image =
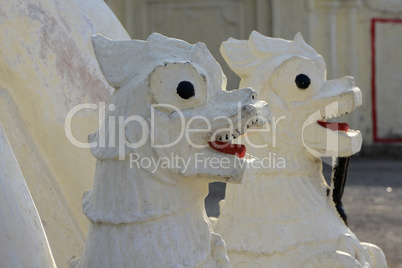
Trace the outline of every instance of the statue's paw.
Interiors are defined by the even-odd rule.
[[[382,250],[377,246],[373,244],[363,242],[359,244],[365,249],[366,249],[371,258],[372,268],[386,268],[387,266],[387,264],[385,256]]]

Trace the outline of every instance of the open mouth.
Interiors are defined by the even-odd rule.
[[[325,82],[332,85],[328,85],[327,92],[323,93],[318,97],[314,99],[313,107],[322,107],[317,110],[304,122],[302,132],[303,146],[308,149],[310,153],[317,157],[327,156],[344,157],[352,155],[360,151],[362,144],[362,136],[360,131],[351,129],[349,124],[341,122],[341,117],[346,115],[352,112],[362,104],[362,97],[359,88],[355,87],[353,83],[347,81],[351,79],[344,79],[346,84],[344,88],[342,84],[336,86],[334,82]]]
[[[310,128],[312,136],[315,139],[307,141],[310,147],[314,147],[317,150],[321,150],[327,156],[345,157],[352,155],[360,150],[362,142],[360,131],[356,130],[350,129],[349,124],[345,123],[335,122],[326,122],[325,119],[318,119],[314,125],[318,127]]]
[[[245,156],[246,152],[246,146],[242,144],[233,144],[229,142],[226,142],[215,141],[211,142],[208,142],[209,146],[215,150],[222,153],[226,154],[235,155],[240,158],[242,158]]]
[[[242,144],[235,144],[231,143],[231,141],[245,134],[249,128],[258,127],[268,123],[268,120],[257,119],[253,120],[249,119],[246,123],[241,123],[239,128],[238,128],[232,132],[227,131],[219,132],[216,136],[216,140],[208,142],[208,145],[213,149],[221,153],[225,154],[234,155],[239,158],[243,158],[246,154],[246,146]]]
[[[327,122],[324,120],[318,120],[317,123],[321,126],[325,128],[329,129],[333,131],[342,131],[346,132],[350,129],[349,124],[345,123],[331,122]]]

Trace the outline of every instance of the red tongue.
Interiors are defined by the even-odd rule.
[[[349,129],[349,125],[346,123],[328,122],[323,121],[319,120],[316,122],[323,127],[335,131],[342,131],[347,132]]]
[[[215,150],[222,153],[234,155],[239,156],[237,157],[242,158],[244,157],[246,152],[246,148],[245,145],[239,144],[234,144],[226,142],[215,141],[213,142],[208,142],[209,146]]]

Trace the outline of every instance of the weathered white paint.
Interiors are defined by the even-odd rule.
[[[86,219],[81,212],[81,197],[84,191],[91,187],[95,161],[88,150],[76,148],[67,140],[64,129],[64,122],[67,112],[77,104],[88,102],[97,104],[108,99],[112,90],[103,77],[94,55],[91,43],[91,34],[102,33],[114,38],[129,39],[128,35],[117,19],[102,0],[81,1],[77,0],[6,0],[0,2],[0,105],[0,118],[43,222],[58,267],[66,267],[70,259],[82,252],[88,225]],[[72,130],[78,140],[86,143],[87,134],[97,129],[98,111],[87,109],[74,116]]]
[[[380,248],[370,244],[360,243],[354,234],[342,221],[335,208],[331,194],[327,195],[328,186],[322,176],[322,163],[319,156],[349,156],[359,151],[362,141],[360,131],[350,130],[346,132],[329,130],[317,124],[317,120],[335,118],[343,114],[351,112],[362,104],[362,96],[359,88],[355,87],[352,76],[326,81],[326,69],[324,60],[316,51],[305,43],[299,33],[293,41],[266,37],[254,31],[248,40],[239,40],[231,39],[223,43],[221,51],[230,67],[241,77],[241,86],[253,86],[261,98],[268,101],[273,115],[276,119],[283,117],[272,131],[258,133],[250,137],[251,142],[258,145],[267,144],[266,148],[258,149],[253,146],[247,148],[251,153],[261,158],[271,156],[284,158],[287,166],[283,169],[275,167],[259,169],[254,179],[241,186],[227,184],[225,200],[221,204],[221,213],[214,226],[214,230],[221,234],[227,244],[228,253],[233,267],[386,267],[386,260]],[[311,82],[307,88],[301,89],[294,83],[299,74],[307,75]]]
[[[2,126],[0,124],[0,225],[0,267],[56,267],[41,221],[20,168]]]
[[[106,115],[115,119],[106,121],[98,131],[89,136],[90,142],[99,142],[105,137],[105,147],[96,147],[91,149],[97,160],[94,188],[83,196],[83,211],[91,223],[82,259],[72,261],[71,267],[229,267],[225,244],[219,235],[213,232],[205,212],[204,199],[208,193],[209,181],[241,182],[250,170],[247,165],[242,166],[238,163],[250,163],[254,158],[247,157],[240,159],[233,155],[219,153],[208,146],[209,142],[217,140],[232,140],[231,135],[240,135],[233,130],[228,132],[227,127],[231,126],[226,119],[216,119],[217,116],[225,116],[231,119],[236,126],[239,122],[238,132],[244,133],[247,129],[246,124],[261,125],[263,121],[256,121],[256,116],[268,117],[269,111],[266,103],[257,100],[254,90],[248,88],[226,92],[226,79],[220,67],[202,42],[192,45],[177,39],[171,39],[159,34],[153,34],[145,41],[113,41],[100,36],[93,36],[95,53],[108,82],[116,88],[110,103],[115,105],[116,109],[108,110]],[[173,164],[155,169],[133,163],[132,159],[145,160],[171,159],[171,154],[189,162],[187,166]],[[176,91],[182,81],[191,82],[196,94],[189,99],[182,99]],[[118,115],[125,119],[131,116],[138,116],[144,124],[133,122],[118,131]],[[206,162],[206,158],[227,159],[227,167],[213,168]],[[120,139],[121,135],[133,144],[145,137],[144,144],[129,148]],[[204,120],[194,120],[191,126],[181,124],[201,116],[211,123],[210,129],[206,128]],[[191,132],[179,138],[181,133],[189,128],[208,130]],[[151,104],[162,105],[152,111]],[[154,146],[167,144],[171,146],[160,148]],[[190,145],[188,138],[196,145],[202,148]],[[143,129],[151,131],[144,135]],[[151,138],[154,134],[154,145]]]

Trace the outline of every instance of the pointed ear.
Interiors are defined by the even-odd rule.
[[[254,54],[258,55],[260,57],[265,55],[268,53],[272,53],[273,46],[276,40],[263,35],[255,30],[250,34],[249,39],[250,47]]]
[[[133,71],[136,64],[139,53],[144,46],[146,42],[137,40],[111,40],[98,34],[92,36],[92,41],[96,58],[107,81],[112,87],[118,89]]]
[[[221,44],[220,51],[223,57],[229,66],[238,76],[242,78],[247,76],[250,72],[250,66],[256,63],[256,59],[255,56],[250,49],[248,42],[245,40],[239,40],[231,38]]]
[[[295,35],[291,45],[291,50],[292,52],[296,52],[300,50],[305,50],[305,47],[309,46],[305,43],[303,36],[302,38],[302,36],[300,32],[297,32]]]
[[[322,56],[315,51],[312,47],[305,42],[300,32],[297,32],[292,42],[292,47],[291,51],[296,52],[301,51],[317,64],[317,66],[320,70],[325,71],[326,69],[326,65],[324,60]]]
[[[295,36],[292,42],[292,46],[291,51],[296,52],[294,51],[302,50],[303,52],[308,54],[312,56],[313,55],[317,54],[318,55],[316,51],[304,41],[304,38],[303,38],[301,33],[299,31]]]
[[[297,32],[294,37],[293,42],[300,44],[306,43],[305,42],[301,33],[299,32]]]

